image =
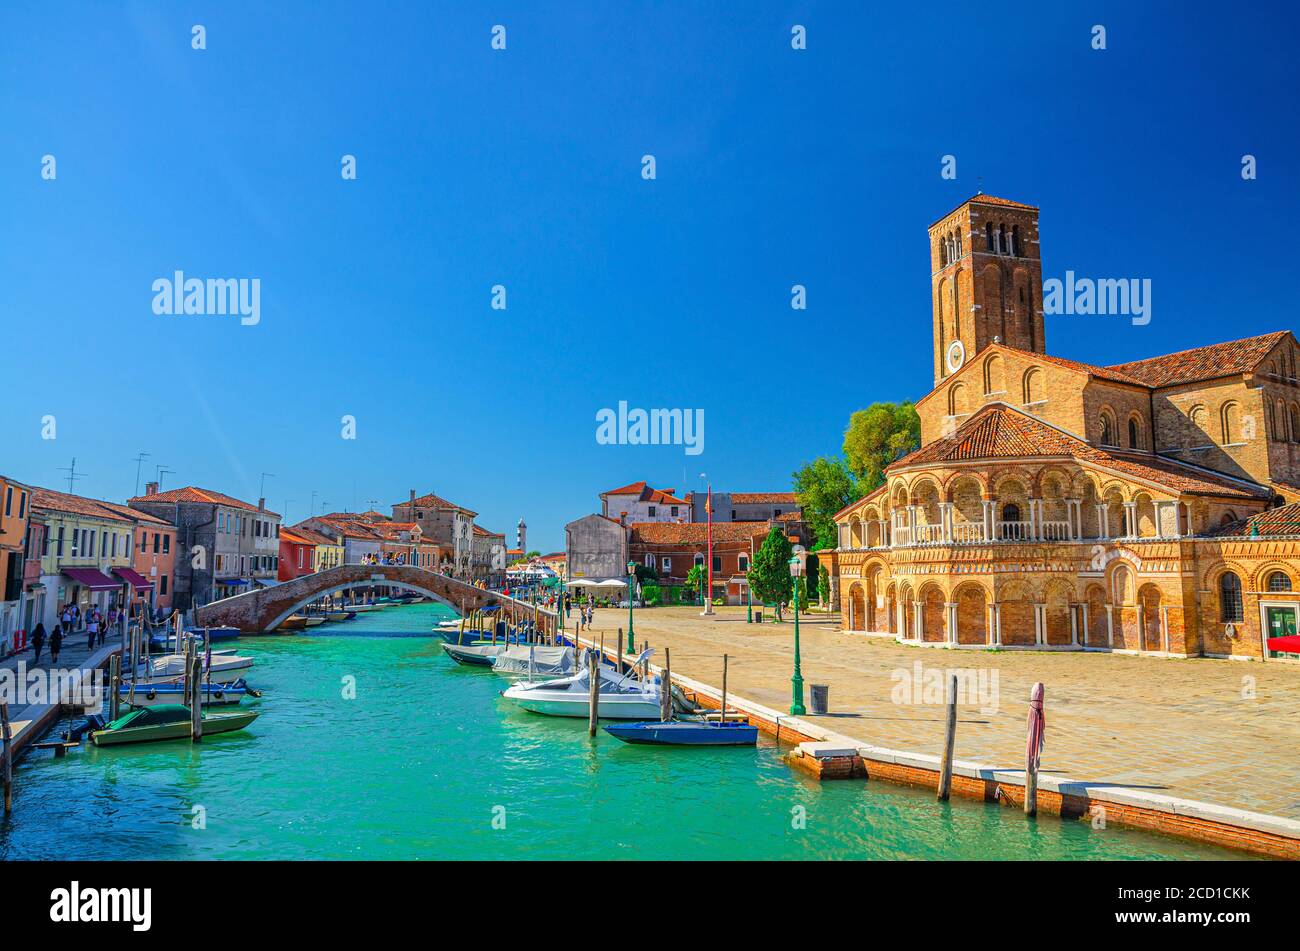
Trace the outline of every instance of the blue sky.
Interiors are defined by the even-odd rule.
[[[921,397],[932,381],[927,225],[978,189],[1040,205],[1045,275],[1150,278],[1153,320],[1140,328],[1122,318],[1048,317],[1049,352],[1106,364],[1296,325],[1288,302],[1297,280],[1294,12],[1191,4],[915,4],[881,10],[859,3],[6,3],[0,17],[0,303],[6,348],[0,472],[63,489],[61,468],[76,456],[82,494],[121,500],[133,492],[138,451],[174,470],[163,485],[199,484],[254,500],[264,471],[270,507],[303,519],[313,490],[333,509],[391,505],[413,487],[461,501],[500,532],[527,517],[531,547],[561,548],[563,522],[595,509],[599,491],[639,479],[677,488],[784,489],[798,463],[839,447],[848,414],[874,401]],[[153,314],[151,282],[179,270],[196,277],[261,279],[261,323]],[[705,410],[705,448],[597,445],[595,413],[618,404]],[[808,287],[807,311],[789,308],[793,283]],[[1257,156],[1258,180],[1242,181],[1241,156]],[[794,23],[807,26],[808,50],[790,49]],[[506,25],[507,50],[490,49],[492,25]],[[207,50],[191,50],[191,25],[206,26]],[[357,156],[357,180],[340,178],[342,155]],[[1107,50],[1090,48],[1092,25],[1107,27]],[[507,287],[507,310],[490,308],[492,285]],[[642,155],[656,156],[657,180],[641,179]],[[943,155],[957,157],[957,180],[940,178]],[[357,439],[340,439],[342,415],[356,417]],[[43,155],[56,157],[57,180],[41,180]],[[41,439],[42,416],[56,416],[57,439]]]

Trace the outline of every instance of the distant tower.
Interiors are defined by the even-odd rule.
[[[1043,326],[1042,284],[1037,207],[979,193],[930,226],[935,386],[960,368],[996,339],[1007,346],[1032,352],[1045,353]]]
[[[527,526],[522,516],[517,525],[517,547],[522,553],[526,554],[526,534]]]

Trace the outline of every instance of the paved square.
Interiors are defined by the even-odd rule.
[[[1000,701],[995,712],[981,712],[978,702],[960,705],[955,758],[1015,769],[1023,769],[1027,700],[1034,681],[1045,683],[1047,730],[1042,769],[1077,780],[1120,785],[1300,820],[1300,665],[1204,659],[1173,659],[1097,653],[949,650],[904,646],[889,639],[841,632],[839,617],[800,621],[802,667],[805,685],[821,682],[830,686],[829,715],[809,719],[866,744],[937,755],[942,751],[943,705],[902,705],[892,702],[896,670],[911,675],[918,660],[927,669],[996,670]],[[716,621],[699,618],[699,608],[658,608],[635,612],[635,639],[658,649],[653,662],[663,664],[662,647],[670,646],[673,672],[716,686],[720,685],[722,653],[730,654],[728,690],[775,709],[790,708],[794,624],[746,624],[744,608],[721,607]],[[611,646],[617,626],[627,626],[627,610],[599,609],[592,632]]]

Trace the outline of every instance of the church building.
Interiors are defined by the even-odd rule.
[[[979,194],[930,226],[935,387],[918,402],[922,447],[887,467],[885,485],[837,513],[838,548],[818,554],[830,571],[846,629],[922,645],[1128,652],[1161,655],[1273,659],[1300,654],[1295,636],[1300,608],[1300,390],[1296,337],[1286,330],[1117,365],[1096,366],[1047,354],[1044,331],[1043,286],[1036,206]]]

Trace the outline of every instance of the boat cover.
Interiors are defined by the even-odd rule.
[[[111,730],[169,724],[189,720],[192,712],[185,706],[177,704],[162,704],[154,706],[138,708],[121,716],[107,725],[106,729]]]
[[[514,673],[529,674],[529,652],[533,651],[535,673],[556,673],[567,674],[573,671],[573,649],[569,647],[558,647],[519,645],[510,647],[497,658],[494,665],[495,670]]]

